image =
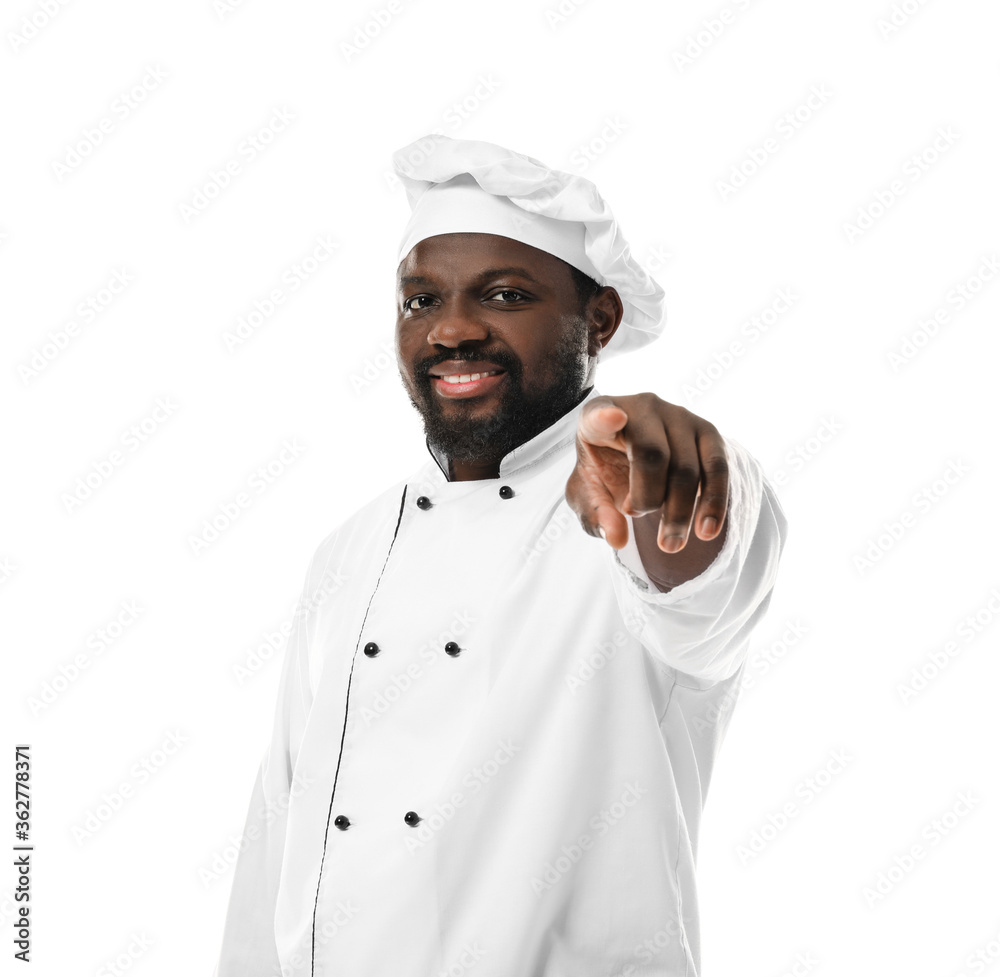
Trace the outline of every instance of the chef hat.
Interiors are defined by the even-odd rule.
[[[655,340],[663,329],[663,290],[634,259],[610,209],[591,180],[551,168],[537,160],[488,142],[457,139],[432,133],[394,152],[392,159],[395,172],[405,188],[412,212],[400,244],[398,258],[400,262],[417,243],[434,235],[459,232],[476,232],[500,235],[551,253],[604,285],[614,286],[622,299],[625,316],[603,352],[604,357],[637,349]]]

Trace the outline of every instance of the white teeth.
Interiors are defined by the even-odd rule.
[[[479,379],[488,376],[495,375],[498,371],[493,372],[443,376],[440,378],[449,383],[464,383]]]

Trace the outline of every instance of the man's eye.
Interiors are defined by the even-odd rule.
[[[502,296],[513,296],[515,300],[524,298],[521,293],[512,289],[503,289],[498,291],[492,296],[494,299],[499,298]],[[503,300],[503,304],[512,304],[511,300],[505,298]]]
[[[403,307],[404,311],[415,311],[411,303],[418,302],[422,300],[432,301],[431,296],[425,295],[417,295],[403,301]],[[419,306],[416,308],[423,308],[426,306]]]

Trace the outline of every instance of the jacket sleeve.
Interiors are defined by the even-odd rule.
[[[240,853],[237,859],[215,977],[282,977],[275,937],[275,909],[284,851],[288,808],[293,786],[295,763],[312,699],[309,666],[310,629],[315,617],[314,611],[325,597],[322,556],[332,536],[327,538],[313,557],[300,600],[296,607],[283,660],[271,737],[263,755],[252,790]]]
[[[644,573],[632,526],[628,545],[621,552],[608,547],[615,591],[626,626],[656,660],[703,683],[714,683],[733,676],[746,658],[751,632],[764,615],[769,604],[787,531],[787,520],[772,487],[757,461],[736,440],[724,438],[730,475],[726,541],[713,562],[702,573],[667,592],[660,592]]]

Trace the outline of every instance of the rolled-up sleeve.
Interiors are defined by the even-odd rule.
[[[242,848],[236,863],[215,977],[282,977],[275,937],[275,911],[285,844],[288,811],[295,766],[305,723],[312,701],[309,667],[310,633],[317,601],[322,601],[321,556],[330,542],[329,537],[318,549],[310,565],[302,595],[296,607],[283,660],[272,732],[258,769],[245,822]]]
[[[659,592],[643,570],[632,526],[628,546],[620,552],[608,547],[613,583],[626,626],[657,661],[704,682],[714,683],[734,675],[746,657],[750,635],[769,605],[787,532],[787,520],[773,489],[755,458],[739,443],[726,436],[725,443],[730,477],[726,540],[713,562],[700,574],[666,592]]]

